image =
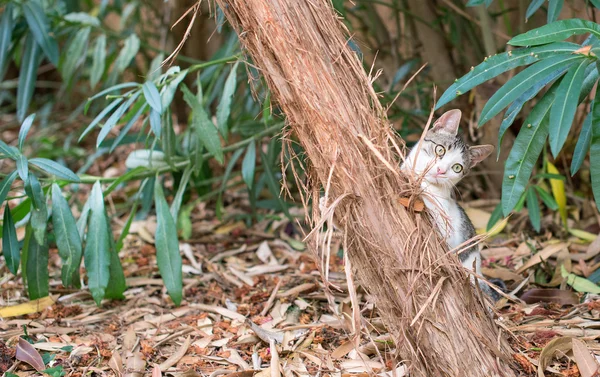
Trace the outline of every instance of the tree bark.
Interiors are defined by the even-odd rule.
[[[401,205],[401,197],[416,198],[419,188],[415,180],[402,175],[398,168],[401,140],[396,138],[360,61],[348,45],[340,23],[327,0],[296,1],[282,0],[216,0],[238,33],[242,44],[255,66],[261,71],[275,99],[286,115],[289,127],[303,146],[310,161],[309,181],[315,182],[314,195],[318,184],[327,187],[327,194],[336,204],[336,218],[346,233],[346,250],[359,282],[374,298],[379,312],[396,345],[398,358],[407,364],[411,377],[466,376],[480,377],[515,376],[510,367],[510,349],[491,319],[454,254],[449,254],[432,229],[428,218]],[[309,246],[315,250],[320,246],[319,232],[315,230],[309,239]],[[313,224],[319,228],[316,196],[313,201]]]

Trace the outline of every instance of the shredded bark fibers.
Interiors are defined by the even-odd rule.
[[[289,128],[304,148],[310,161],[310,181],[326,188],[327,203],[336,203],[336,218],[347,235],[347,251],[358,281],[374,298],[379,311],[397,346],[398,358],[409,366],[411,376],[435,377],[442,376],[515,376],[509,366],[510,352],[503,335],[499,333],[481,299],[471,288],[467,274],[462,270],[456,257],[448,252],[437,237],[426,217],[402,206],[399,198],[416,197],[420,189],[414,180],[402,175],[398,169],[403,143],[392,131],[382,108],[358,57],[348,46],[347,33],[328,0],[216,0],[239,35],[243,47],[265,79],[275,99],[286,114]],[[306,199],[313,194],[312,224],[316,227],[322,225],[317,209],[317,190],[308,189]],[[323,254],[320,231],[311,232],[309,244]]]

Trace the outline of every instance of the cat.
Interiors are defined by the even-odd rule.
[[[421,184],[424,193],[423,200],[439,234],[447,243],[450,250],[457,248],[476,235],[475,228],[465,212],[452,195],[455,187],[460,180],[469,173],[471,169],[490,155],[495,148],[491,145],[468,146],[457,134],[462,113],[456,109],[444,113],[433,125],[426,135],[411,150],[401,167],[404,172],[414,171],[416,179],[422,177]],[[481,253],[478,245],[467,245],[467,249],[460,252],[458,256],[461,263],[464,267],[481,275]],[[495,301],[499,298],[498,293],[483,282],[478,282],[481,289]],[[465,245],[459,248],[464,249]]]

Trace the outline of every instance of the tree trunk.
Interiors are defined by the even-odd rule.
[[[310,161],[310,181],[328,188],[329,198],[334,199],[340,225],[346,232],[346,250],[359,282],[374,298],[379,312],[397,347],[398,359],[407,363],[411,377],[468,376],[478,377],[515,376],[509,367],[510,349],[491,319],[481,300],[477,298],[467,276],[454,254],[449,254],[432,229],[428,218],[405,208],[399,199],[405,197],[415,198],[419,190],[417,182],[399,173],[398,158],[402,151],[394,146],[403,144],[391,130],[383,109],[358,58],[348,45],[340,23],[327,0],[296,1],[282,0],[216,0],[240,36],[240,40],[255,66],[260,69],[275,99],[285,113],[291,130],[303,146]],[[320,244],[317,230],[309,239],[309,246],[316,250]],[[319,221],[315,209],[312,221]]]

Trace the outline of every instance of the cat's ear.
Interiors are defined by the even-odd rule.
[[[434,123],[431,131],[435,133],[444,133],[449,135],[456,136],[457,134],[460,121],[462,113],[459,109],[454,109],[446,112],[437,120]]]
[[[494,148],[492,145],[479,145],[477,146],[473,146],[469,147],[469,152],[471,160],[471,167],[475,166],[489,156],[493,152]]]

